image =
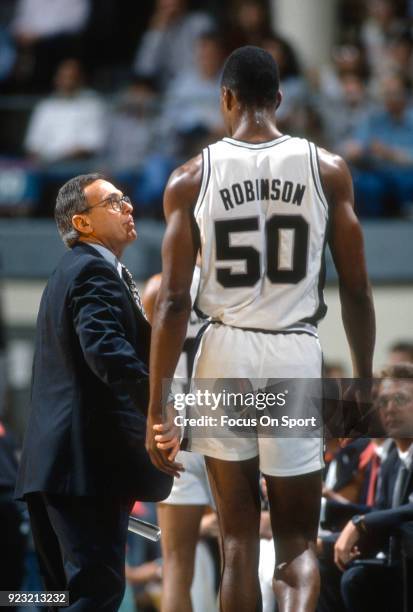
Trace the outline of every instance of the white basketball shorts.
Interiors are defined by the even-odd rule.
[[[182,472],[180,478],[174,478],[173,486],[170,495],[161,503],[175,505],[203,505],[210,506],[213,510],[215,506],[210,488],[204,458],[202,455],[192,452],[181,451],[177,454],[176,461],[184,465],[185,472]]]
[[[249,331],[220,324],[213,323],[206,330],[201,340],[194,363],[193,380],[202,379],[235,379],[239,378],[252,379],[320,379],[322,371],[322,352],[318,337],[304,333],[281,333],[277,334]],[[283,477],[301,475],[320,470],[324,467],[322,434],[315,437],[271,437],[251,436],[247,437],[231,436],[201,437],[191,432],[189,450],[203,455],[224,460],[245,460],[259,456],[260,471],[266,475]]]

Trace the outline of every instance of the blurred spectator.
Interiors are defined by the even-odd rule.
[[[136,609],[140,611],[152,611],[159,608],[162,573],[161,549],[159,542],[154,542],[129,532],[127,540],[127,549],[125,570],[127,585],[124,599],[120,608],[120,612],[135,612]],[[131,515],[157,525],[156,505],[152,503],[135,502]]]
[[[140,167],[134,195],[138,210],[148,216],[162,217],[162,199],[164,187],[171,172],[178,163],[177,159],[191,157],[209,142],[221,136],[223,129],[219,108],[220,73],[224,59],[224,54],[221,38],[213,31],[200,34],[195,44],[195,64],[191,67],[183,70],[172,80],[165,94],[164,105],[158,128],[159,132],[151,152]]]
[[[358,75],[365,83],[368,76],[368,68],[363,50],[360,46],[353,44],[344,44],[334,47],[332,54],[332,64],[322,68],[321,72],[312,75],[312,79],[319,93],[327,102],[325,103],[340,102],[342,95],[342,79],[347,75]]]
[[[15,64],[16,58],[16,51],[11,37],[8,31],[0,23],[0,84],[7,80],[10,76]]]
[[[88,0],[54,0],[18,0],[13,26],[13,30],[19,43],[24,44],[32,44],[38,40],[56,36],[60,34],[78,32],[81,28],[85,26],[89,11],[89,4]]]
[[[16,41],[21,51],[20,64],[20,77],[24,80],[31,81],[36,90],[44,90],[49,86],[51,78],[58,63],[65,58],[74,54],[78,48],[78,35],[86,26],[90,8],[90,0],[25,0],[18,0],[15,16],[11,26]]]
[[[192,70],[184,71],[171,82],[166,94],[163,118],[164,128],[174,135],[178,134],[187,135],[199,129],[200,133],[219,134],[224,130],[219,109],[220,76],[224,58],[224,53],[220,36],[214,33],[207,33],[200,36],[197,41],[195,51],[195,65]]]
[[[252,45],[261,46],[264,38],[271,36],[270,17],[266,4],[263,0],[241,0],[237,4],[236,8],[231,10],[230,17],[234,14],[232,26],[232,30],[229,34],[229,45],[231,49],[245,45]]]
[[[398,18],[397,11],[399,3],[394,0],[367,0],[368,16],[361,28],[361,40],[363,45],[366,49],[368,61],[373,73],[377,74],[381,74],[385,59],[385,49],[387,41],[394,35],[399,33],[403,26],[402,21]]]
[[[280,78],[282,96],[282,102],[280,106],[277,110],[277,125],[283,131],[295,135],[302,134],[306,131],[307,117],[307,108],[309,98],[307,84],[300,68],[297,56],[291,44],[285,39],[275,34],[272,34],[265,37],[262,41],[262,47],[271,54],[278,65]]]
[[[0,577],[0,591],[18,591],[22,586],[24,575],[24,562],[26,547],[26,537],[23,532],[23,518],[20,506],[14,499],[14,492],[17,470],[16,448],[14,440],[6,428],[0,419],[0,522],[2,554],[2,559]]]
[[[323,378],[345,378],[348,374],[345,366],[342,362],[338,361],[328,361],[323,363]]]
[[[136,77],[118,96],[112,113],[109,118],[109,125],[105,147],[104,160],[111,172],[115,172],[131,170],[135,172],[149,154],[153,152],[157,147],[159,133],[157,107],[157,91],[152,79],[143,77]]]
[[[393,537],[398,529],[404,522],[413,520],[413,505],[410,498],[413,488],[413,366],[399,366],[390,367],[384,372],[378,398],[378,407],[387,433],[395,440],[397,453],[388,457],[386,468],[382,469],[380,497],[376,506],[381,512],[373,511],[368,513],[357,522],[349,521],[335,545],[335,561],[339,568],[345,571],[341,580],[341,589],[346,609],[381,612],[391,610],[401,610],[403,606],[402,597],[403,590],[400,545]],[[382,550],[387,561],[378,566],[367,562],[346,569],[349,562],[365,553],[369,546],[376,550]],[[368,557],[373,557],[370,549]]]
[[[323,138],[327,146],[339,154],[347,158],[347,146],[359,124],[366,121],[375,108],[369,97],[365,82],[360,76],[355,73],[343,74],[339,82],[341,89],[341,94],[333,105],[328,97],[323,97],[319,100],[318,109],[321,118],[323,133]]]
[[[413,40],[411,34],[407,31],[399,35],[392,37],[388,42],[385,48],[385,56],[383,72],[396,72],[400,74],[411,84],[413,65]]]
[[[326,457],[326,461],[328,465],[322,494],[325,500],[332,500],[344,503],[349,501],[354,503],[359,502],[364,478],[364,473],[359,469],[361,456],[369,445],[369,439],[347,440],[345,445],[337,439],[331,439],[327,441]]]
[[[7,367],[6,348],[6,341],[5,326],[3,314],[2,298],[3,290],[2,284],[0,284],[0,419],[4,418],[6,410],[8,383]],[[0,271],[1,273],[1,266]]]
[[[387,360],[387,365],[390,366],[395,365],[399,363],[413,363],[413,341],[404,340],[396,342],[390,346],[388,355]]]
[[[33,158],[45,163],[86,158],[95,155],[101,151],[105,141],[105,111],[103,103],[95,92],[84,88],[84,78],[81,65],[76,59],[67,59],[59,65],[55,78],[55,90],[53,94],[39,103],[34,111],[29,124],[25,140],[25,147],[28,154]]]
[[[376,403],[386,434],[394,440],[395,446],[389,447],[388,440],[380,447],[385,451],[379,453],[382,463],[376,478],[376,492],[373,506],[356,504],[342,505],[341,521],[346,514],[348,519],[354,517],[345,526],[340,535],[325,540],[320,565],[322,586],[318,608],[318,612],[343,611],[383,612],[402,609],[401,596],[402,590],[400,556],[400,544],[392,538],[397,532],[397,528],[405,521],[413,520],[413,504],[410,499],[413,489],[413,367],[409,365],[397,365],[388,368],[383,372]],[[331,549],[327,544],[335,544],[335,561],[339,569],[332,564]],[[340,581],[344,601],[340,596]]]
[[[187,7],[187,0],[157,0],[154,13],[151,19],[148,29],[144,35],[136,53],[134,65],[135,72],[149,77],[156,78],[161,86],[165,87],[171,78],[192,68],[194,63],[194,47],[200,34],[211,29],[214,25],[212,18],[202,12],[188,12]]]
[[[383,109],[379,112],[373,113],[355,129],[353,140],[346,145],[347,159],[354,164],[358,164],[360,169],[353,173],[356,203],[360,215],[370,215],[397,214],[404,210],[413,200],[413,110],[409,102],[408,92],[404,79],[397,74],[383,78],[382,85]]]

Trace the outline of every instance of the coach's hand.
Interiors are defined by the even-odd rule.
[[[340,570],[344,571],[349,563],[360,556],[360,552],[356,544],[359,538],[359,533],[356,526],[350,520],[341,533],[334,547],[334,559],[335,563]]]
[[[146,448],[153,464],[159,469],[174,477],[180,477],[180,472],[185,471],[182,464],[175,462],[175,458],[179,450],[181,433],[180,428],[176,426],[170,417],[164,424],[160,419],[154,420],[149,417],[147,423]]]

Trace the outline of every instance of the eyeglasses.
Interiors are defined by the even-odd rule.
[[[97,204],[86,208],[80,212],[86,212],[95,208],[102,207],[109,205],[114,212],[124,213],[127,207],[132,205],[130,198],[127,196],[118,196],[112,195],[114,196],[109,196]]]
[[[396,393],[392,395],[384,395],[378,398],[376,404],[379,409],[385,409],[391,401],[396,407],[402,407],[406,405],[412,401],[412,396],[402,393]]]

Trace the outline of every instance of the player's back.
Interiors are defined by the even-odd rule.
[[[197,307],[214,320],[236,327],[267,330],[308,329],[324,316],[326,309],[322,294],[324,279],[324,255],[328,216],[328,205],[322,189],[316,147],[305,139],[282,136],[271,142],[252,144],[226,138],[203,150],[203,176],[200,194],[194,212],[200,230],[202,259],[200,284],[197,300]]]

